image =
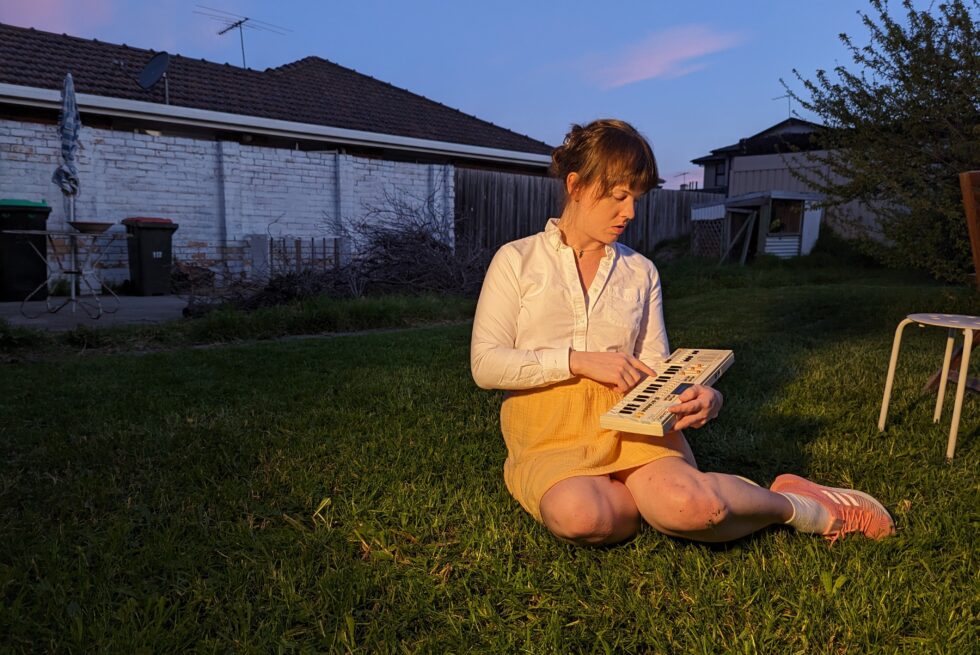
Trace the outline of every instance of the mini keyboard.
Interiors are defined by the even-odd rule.
[[[670,430],[678,418],[667,409],[678,403],[678,398],[686,389],[695,384],[710,386],[730,367],[734,360],[733,351],[727,350],[688,349],[681,348],[676,350],[666,359],[647,363],[658,375],[654,378],[644,378],[612,408],[600,417],[600,426],[604,428],[663,437]]]

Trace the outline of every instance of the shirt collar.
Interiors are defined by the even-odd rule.
[[[559,228],[560,218],[549,218],[545,227],[545,236],[550,246],[557,251],[564,247],[569,247],[562,241],[561,232]],[[615,242],[611,245],[605,246],[605,255],[609,257],[614,257],[617,252],[617,248],[618,242]]]
[[[561,238],[561,233],[558,226],[560,219],[556,218],[549,218],[545,227],[545,235],[548,242],[556,251],[564,245]]]

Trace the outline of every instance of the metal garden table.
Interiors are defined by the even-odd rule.
[[[67,276],[70,288],[70,295],[59,303],[52,303],[49,295],[45,300],[47,312],[56,313],[69,305],[73,314],[80,307],[87,316],[96,320],[104,313],[114,313],[119,308],[119,296],[104,283],[97,265],[102,259],[108,247],[118,239],[126,239],[126,234],[103,232],[84,232],[69,230],[14,230],[2,230],[4,234],[45,236],[55,266],[48,265],[48,277],[25,297],[21,304],[21,314],[28,318],[36,318],[42,314],[30,314],[27,309],[27,303],[51,282]],[[47,257],[31,240],[27,241],[37,256],[47,263]],[[67,253],[59,252],[57,238],[67,239],[69,246]],[[108,293],[115,306],[106,306],[101,297],[102,290]]]

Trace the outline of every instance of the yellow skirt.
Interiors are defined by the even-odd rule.
[[[658,437],[601,428],[598,418],[622,398],[620,393],[588,378],[573,378],[551,386],[513,392],[506,397],[501,408],[501,429],[509,453],[504,468],[505,482],[509,491],[536,520],[542,521],[539,505],[542,497],[556,483],[573,476],[602,475],[637,467],[667,456],[683,457],[683,436],[677,431]]]

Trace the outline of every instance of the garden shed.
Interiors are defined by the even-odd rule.
[[[691,210],[692,228],[692,249],[695,255],[705,257],[716,257],[723,261],[736,259],[743,263],[757,254],[768,254],[783,258],[809,254],[817,241],[824,209],[819,206],[820,194],[810,192],[771,190],[744,194],[705,204],[694,205]]]

